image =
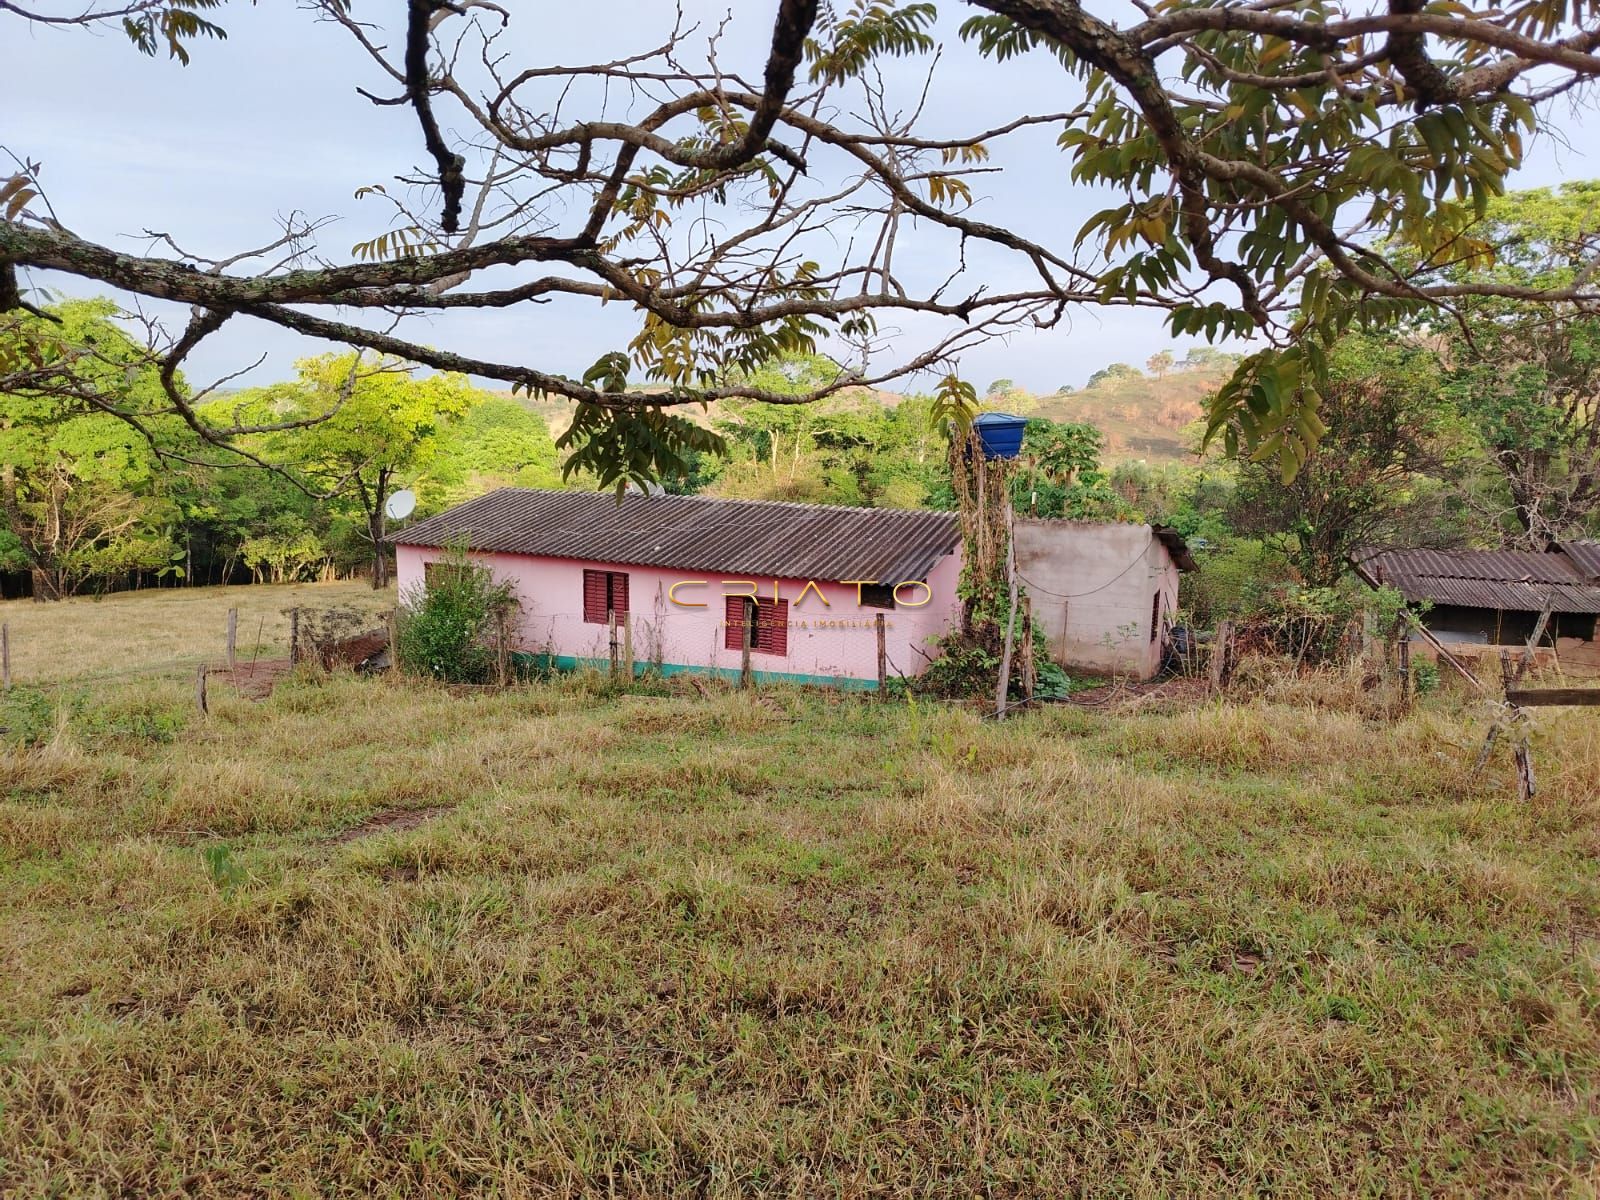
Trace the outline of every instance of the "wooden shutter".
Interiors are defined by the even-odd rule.
[[[610,572],[587,569],[583,571],[583,621],[590,623],[607,624],[609,611],[620,619],[628,613],[628,574],[623,572]]]
[[[583,574],[583,620],[588,623],[606,624],[607,619],[607,599],[608,585],[607,572],[584,569]]]
[[[780,655],[787,654],[788,601],[750,598],[745,596],[726,597],[725,620],[725,649],[742,652],[745,622],[752,621],[750,644],[753,652]]]
[[[742,651],[744,644],[743,638],[746,619],[746,598],[742,596],[728,596],[725,602],[725,649],[737,651]],[[755,649],[755,637],[752,635],[752,648]]]
[[[757,600],[756,637],[753,640],[753,648],[773,655],[787,655],[788,602],[784,600]]]

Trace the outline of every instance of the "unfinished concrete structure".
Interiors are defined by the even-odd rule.
[[[1182,537],[1168,528],[1139,524],[1094,524],[1054,520],[1018,519],[1015,538],[1018,574],[1032,602],[1034,622],[1046,634],[1052,659],[1070,671],[1149,678],[1159,670],[1178,603],[1179,573],[1195,566]]]

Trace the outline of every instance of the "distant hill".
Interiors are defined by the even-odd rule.
[[[554,438],[563,433],[570,425],[575,407],[574,402],[560,397],[533,398],[519,393],[514,398],[545,421]],[[831,402],[854,407],[871,403],[886,408],[894,408],[905,398],[899,393],[856,387],[841,390]],[[698,404],[683,405],[675,411],[698,424],[707,425],[721,415],[722,404],[714,402],[707,409]],[[630,389],[630,394],[648,394],[656,388]],[[501,391],[496,394],[512,398],[510,391]]]
[[[1233,362],[1171,369],[1160,378],[1144,374],[1103,379],[1078,391],[1036,397],[1025,415],[1046,417],[1055,421],[1088,423],[1100,429],[1106,439],[1105,461],[1109,463],[1138,459],[1161,463],[1190,459],[1196,438],[1189,427],[1202,418],[1205,400],[1225,381],[1233,369]]]
[[[1202,418],[1204,401],[1224,382],[1235,366],[1230,360],[1223,362],[1176,366],[1158,378],[1150,374],[1112,375],[1076,391],[1035,396],[1022,391],[999,397],[983,397],[986,407],[1009,408],[1025,416],[1093,424],[1106,438],[1105,463],[1142,459],[1155,463],[1190,460],[1196,436],[1190,427]],[[560,399],[533,400],[518,398],[543,418],[557,437],[571,421],[573,404]],[[893,407],[902,397],[892,392],[851,389],[844,396],[861,401],[874,400],[885,407]],[[696,404],[679,410],[692,420],[705,423],[716,416],[716,404],[709,415]]]

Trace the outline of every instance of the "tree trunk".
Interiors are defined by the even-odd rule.
[[[36,541],[20,506],[19,485],[14,466],[8,464],[0,470],[0,509],[4,510],[7,526],[20,545],[24,555],[28,559],[32,599],[36,602],[61,599],[60,589],[52,579],[48,564]]]
[[[385,510],[391,474],[387,467],[379,470],[370,492],[358,473],[353,478],[355,492],[367,521],[367,534],[372,544],[372,557],[370,580],[372,590],[383,590],[389,583],[389,571],[384,549],[385,525]]]
[[[66,594],[65,581],[61,572],[35,566],[30,569],[30,576],[32,587],[32,599],[36,602],[57,601],[63,599]]]
[[[387,587],[389,582],[389,573],[384,544],[385,530],[385,517],[381,497],[377,506],[368,516],[369,534],[373,543],[373,556],[371,574],[371,585],[374,590],[381,590]]]

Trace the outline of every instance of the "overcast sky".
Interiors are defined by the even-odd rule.
[[[357,186],[389,182],[424,159],[414,115],[405,107],[376,107],[354,93],[358,84],[382,92],[385,82],[344,33],[279,0],[254,5],[230,4],[221,13],[229,40],[196,45],[191,66],[139,56],[119,32],[33,30],[0,13],[0,111],[8,115],[0,145],[43,164],[42,180],[61,219],[78,233],[124,249],[139,249],[143,229],[170,232],[194,252],[217,258],[272,239],[277,217],[292,210],[339,217],[322,239],[324,252],[336,258],[386,226],[377,208],[351,199]],[[634,326],[626,311],[577,303],[433,318],[405,330],[415,338],[471,354],[577,375],[604,352],[624,345]],[[961,371],[981,388],[1000,375],[1038,392],[1083,382],[1091,372],[1114,361],[1142,362],[1170,342],[1157,314],[1112,309],[1076,312],[1062,326],[968,352]],[[998,66],[980,62],[953,37],[957,5],[947,2],[940,32],[946,43],[922,126],[924,135],[968,134],[1018,115],[1066,110],[1076,99],[1075,84],[1044,54]],[[540,4],[516,3],[509,51],[519,65],[599,61],[656,45],[671,20],[667,0]],[[1051,133],[1019,139],[1000,161],[1005,173],[976,183],[979,219],[1008,225],[1065,249],[1085,217],[1106,204],[1106,195],[1075,187]],[[265,351],[268,357],[246,380],[257,383],[289,375],[295,358],[323,348],[261,323],[237,320],[198,351],[187,371],[193,381],[235,371]],[[730,33],[718,52],[722,66],[759,79],[773,7],[769,0],[736,0]],[[1545,138],[1514,185],[1529,188],[1600,174],[1591,156]],[[976,265],[997,290],[1026,277],[1023,264],[998,257]],[[357,0],[356,13],[366,19],[399,21],[405,5]],[[95,294],[82,281],[36,274],[32,282],[72,296]],[[927,62],[891,68],[891,81],[912,97]],[[686,0],[685,9],[708,30],[729,6]],[[905,322],[902,340],[909,355],[930,327]],[[927,254],[929,277],[946,272],[942,251]]]

